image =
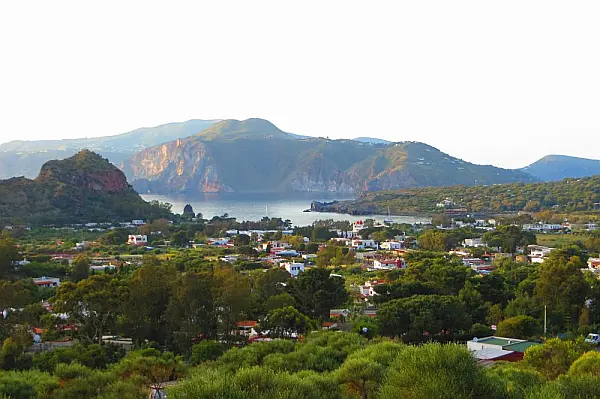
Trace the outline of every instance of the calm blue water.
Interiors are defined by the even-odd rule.
[[[209,219],[215,216],[220,216],[226,213],[240,221],[247,220],[259,220],[265,216],[290,219],[294,225],[299,226],[309,225],[318,220],[328,219],[353,221],[365,219],[366,217],[332,213],[324,213],[302,212],[309,208],[312,201],[326,201],[352,199],[347,197],[318,193],[294,193],[290,194],[205,194],[201,197],[190,198],[159,196],[161,195],[141,195],[147,201],[155,200],[172,203],[174,213],[182,213],[184,206],[189,203],[196,213],[201,212],[205,218]],[[427,217],[373,215],[368,217],[382,221],[389,218],[398,223],[427,223],[431,219]]]

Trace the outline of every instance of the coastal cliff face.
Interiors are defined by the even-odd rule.
[[[196,135],[150,148],[135,154],[122,164],[123,170],[138,192],[161,194],[190,194],[212,192],[328,192],[356,194],[365,191],[457,184],[471,185],[535,181],[527,173],[471,164],[449,156],[426,144],[410,142],[386,144],[365,143],[351,140],[332,140],[321,138],[301,138],[281,131],[268,121],[252,119],[245,121],[223,121]]]

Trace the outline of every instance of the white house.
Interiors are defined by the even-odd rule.
[[[376,295],[378,295],[376,291],[375,293],[374,287],[375,287],[384,283],[383,281],[368,281],[363,285],[361,287],[361,295],[364,297],[372,297]]]
[[[374,240],[366,239],[368,240],[356,239],[352,241],[352,246],[354,249],[377,248],[377,244]]]
[[[594,269],[592,270],[600,269],[600,258],[589,258],[587,263],[589,269]]]
[[[288,273],[294,277],[297,277],[300,272],[304,272],[305,268],[305,264],[303,263],[287,262],[282,262],[280,265],[285,268]]]
[[[405,259],[400,258],[398,259],[376,260],[374,260],[374,268],[380,270],[402,269],[406,268],[406,264],[404,260]]]
[[[46,276],[38,278],[33,278],[33,282],[39,287],[47,288],[58,287],[62,284],[59,278],[45,277]]]
[[[385,241],[380,244],[380,248],[386,250],[391,250],[402,249],[403,247],[403,242],[397,241]]]
[[[145,221],[143,220],[132,220],[131,224],[135,226],[141,226],[145,224]]]
[[[534,224],[524,224],[522,228],[523,230],[527,231],[550,232],[555,232],[559,231],[564,227],[560,224],[538,223]]]
[[[219,246],[223,245],[227,245],[230,243],[230,239],[226,237],[224,238],[210,238],[208,241],[209,245]]]
[[[528,245],[527,249],[528,249],[529,253],[529,257],[532,263],[543,263],[545,257],[546,258],[554,248],[545,247],[545,246],[532,245]]]
[[[590,222],[586,224],[586,230],[591,231],[593,231],[597,229],[598,227],[597,223],[593,222]]]
[[[353,223],[353,233],[357,233],[361,230],[365,228],[362,220],[360,220]]]
[[[268,246],[270,246],[272,251],[276,249],[285,249],[290,248],[293,246],[289,243],[284,241],[270,241],[262,244],[262,250],[266,250]]]
[[[480,247],[484,246],[484,243],[483,243],[481,238],[469,238],[464,240],[463,245],[466,247]]]
[[[129,235],[127,244],[132,245],[136,245],[140,246],[143,245],[147,245],[148,242],[147,235]]]

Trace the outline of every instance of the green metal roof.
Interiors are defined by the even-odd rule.
[[[506,345],[502,347],[502,349],[512,351],[524,353],[529,347],[534,346],[540,345],[540,344],[536,342],[526,341],[524,342],[520,342],[509,345]]]
[[[509,340],[507,339],[500,338],[494,337],[490,337],[488,338],[484,338],[478,339],[477,343],[482,343],[494,345],[501,346],[509,345]]]

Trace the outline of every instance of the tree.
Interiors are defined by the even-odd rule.
[[[234,245],[237,247],[244,246],[248,246],[250,243],[250,236],[249,236],[245,234],[238,234],[234,239]]]
[[[550,258],[545,260],[540,266],[540,272],[539,279],[535,288],[535,295],[540,300],[542,305],[546,305],[551,317],[551,322],[559,328],[570,325],[576,325],[588,291],[589,287],[581,271],[584,265],[578,257],[572,257],[568,260],[561,256],[556,257],[550,256]]]
[[[228,339],[232,338],[231,333],[235,325],[235,322],[244,318],[251,303],[251,288],[248,279],[242,275],[233,271],[231,268],[224,268],[214,271],[215,284],[213,285],[212,294],[214,298],[218,323],[217,322],[218,332]]]
[[[471,321],[463,304],[454,296],[430,295],[416,295],[408,298],[393,300],[382,305],[378,310],[377,317],[380,323],[382,333],[392,336],[400,336],[406,333],[414,337],[422,337],[425,333],[434,334],[470,329]]]
[[[482,398],[493,397],[493,391],[483,383],[483,369],[478,366],[476,360],[464,346],[454,344],[442,345],[435,342],[418,347],[410,346],[401,351],[389,370],[386,380],[381,389],[379,398],[384,399],[400,398],[439,399],[470,398]]]
[[[269,331],[269,335],[273,337],[286,338],[296,337],[310,330],[314,325],[309,317],[301,313],[295,308],[292,305],[287,307],[271,310],[261,324],[261,329]]]
[[[533,317],[521,315],[519,316],[512,317],[502,320],[497,327],[497,333],[499,336],[523,339],[528,339],[533,337],[540,332],[539,324]]]
[[[600,376],[600,353],[596,351],[591,351],[584,354],[572,363],[569,370],[569,375],[577,375],[590,374],[596,376]]]
[[[532,233],[524,231],[519,227],[514,225],[502,225],[497,228],[497,230],[484,233],[481,240],[491,247],[501,247],[504,252],[515,253],[518,246],[524,246],[537,243],[536,236]]]
[[[432,251],[446,251],[446,246],[445,235],[443,232],[436,230],[428,230],[418,238],[419,245],[422,249]]]
[[[226,350],[227,346],[217,341],[208,340],[204,340],[197,344],[192,346],[192,353],[190,358],[190,362],[195,365],[199,364],[203,362],[211,360],[215,360],[223,354]]]
[[[486,320],[488,324],[493,325],[497,325],[504,317],[502,307],[500,304],[494,304],[489,308]]]
[[[173,232],[169,238],[172,244],[173,244],[180,247],[186,246],[189,244],[190,238],[187,231],[183,230],[179,230],[174,232]]]
[[[89,258],[85,255],[78,255],[74,260],[72,266],[72,272],[71,277],[72,281],[76,283],[87,278],[89,274],[90,264]]]
[[[200,273],[188,273],[178,276],[166,310],[166,318],[169,326],[168,330],[173,334],[172,339],[180,353],[185,353],[190,349],[193,339],[201,335],[208,338],[216,338],[217,324],[215,301],[213,294],[213,288],[214,280],[210,271]]]
[[[490,306],[484,302],[482,296],[476,288],[473,285],[470,281],[466,281],[464,287],[460,290],[458,294],[458,298],[464,306],[470,313],[474,322],[480,323],[485,321],[486,314]]]
[[[293,296],[286,292],[282,292],[282,293],[268,297],[265,303],[265,309],[268,311],[289,307],[291,306],[294,307],[296,306],[296,302]]]
[[[129,233],[126,229],[119,229],[121,228],[112,230],[100,237],[100,242],[104,245],[119,245],[127,243]]]
[[[13,262],[17,261],[19,257],[18,251],[12,238],[11,238],[3,234],[0,237],[0,278],[6,277],[9,272],[13,269]]]
[[[377,390],[385,375],[385,367],[369,359],[356,358],[345,361],[340,368],[336,371],[335,376],[338,383],[346,386],[350,392],[358,394],[362,399],[374,398]]]
[[[589,350],[589,346],[580,341],[573,341],[561,340],[556,338],[547,340],[543,345],[535,346],[528,348],[524,355],[523,362],[532,367],[549,379],[553,379],[567,372],[573,363],[585,352]]]
[[[298,278],[290,281],[287,287],[287,291],[295,298],[301,312],[314,318],[319,317],[328,317],[330,309],[340,305],[345,304],[349,297],[344,284],[344,279],[337,277],[330,277],[330,273],[327,269],[316,267],[308,270],[298,276]]]
[[[102,342],[102,337],[109,329],[113,329],[117,318],[120,314],[121,306],[120,296],[121,288],[118,280],[109,275],[95,275],[77,283],[65,282],[59,288],[53,301],[55,311],[67,313],[72,321],[81,325],[78,334],[88,342]]]
[[[153,341],[161,343],[165,342],[168,334],[166,330],[167,321],[166,311],[172,292],[172,285],[175,280],[175,269],[165,265],[145,264],[136,270],[131,278],[127,283],[122,304],[123,316],[121,323],[121,329],[132,338],[135,344],[139,346],[145,340]]]

